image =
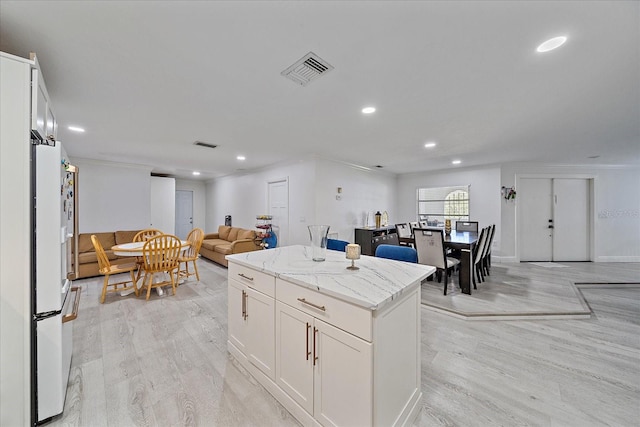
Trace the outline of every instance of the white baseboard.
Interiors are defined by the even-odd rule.
[[[519,261],[517,260],[515,256],[497,256],[493,255],[491,256],[492,262],[499,263],[518,263]]]
[[[635,263],[640,262],[640,256],[600,256],[596,258],[595,262],[637,262]]]

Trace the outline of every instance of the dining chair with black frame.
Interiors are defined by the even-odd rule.
[[[490,275],[491,259],[491,249],[493,240],[495,233],[495,224],[491,224],[493,225],[487,227],[487,231],[488,233],[486,239],[481,261],[481,266],[482,270],[485,275]]]
[[[373,254],[375,255],[377,247],[382,244],[386,244],[399,246],[400,242],[397,233],[390,233],[373,237],[372,242],[372,246],[371,244]]]
[[[181,250],[181,241],[176,236],[163,234],[158,236],[153,237],[146,241],[143,247],[142,253],[144,276],[142,280],[142,284],[141,289],[147,287],[146,300],[149,300],[151,288],[160,287],[171,284],[174,296],[176,291],[176,278],[174,278],[174,272],[177,277],[177,271],[179,267],[178,261]],[[154,276],[159,273],[165,273],[169,275],[169,280],[162,280],[154,283]]]
[[[479,228],[478,223],[477,221],[456,221],[455,229],[459,232],[461,231],[464,232],[464,231],[473,232],[477,233]]]
[[[398,233],[399,244],[406,246],[412,246],[412,232],[409,223],[401,223],[395,224],[396,230],[397,235]]]
[[[481,229],[476,245],[475,245],[472,253],[473,259],[473,271],[472,278],[474,289],[477,289],[476,282],[484,282],[484,275],[482,269],[482,263],[484,251],[485,246],[489,231],[489,227]]]
[[[418,263],[436,267],[438,280],[440,282],[442,274],[444,274],[444,287],[443,294],[447,295],[448,279],[451,276],[453,284],[453,274],[455,267],[460,261],[457,259],[446,256],[446,251],[443,230],[439,228],[416,228],[414,232],[415,247],[418,255]]]

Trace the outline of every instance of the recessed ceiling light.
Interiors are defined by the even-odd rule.
[[[454,160],[453,159],[452,164],[455,164],[456,165],[461,163],[461,160]]]
[[[75,126],[68,126],[68,129],[75,132],[85,132],[85,130],[86,129]]]
[[[555,49],[559,47],[565,43],[567,39],[567,36],[558,36],[560,37],[555,37],[544,42],[537,47],[537,52],[542,53],[550,51]]]
[[[376,108],[374,107],[366,107],[362,109],[362,113],[365,114],[371,114],[375,112],[376,110]]]
[[[600,157],[600,155],[596,155],[592,156],[588,156],[589,159],[595,159]]]
[[[436,146],[436,143],[434,142],[429,142],[424,144],[425,148],[432,148]]]
[[[196,171],[194,171],[191,173],[195,176],[201,175],[200,174],[200,172]]]
[[[247,158],[245,156],[239,155],[238,157],[237,155],[237,160],[243,161]]]

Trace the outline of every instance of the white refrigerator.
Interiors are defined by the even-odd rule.
[[[32,416],[39,424],[63,412],[70,367],[73,343],[72,338],[72,320],[76,317],[79,300],[79,290],[71,286],[69,270],[71,264],[69,256],[74,235],[75,193],[76,178],[73,169],[66,160],[66,154],[59,141],[33,138],[32,143],[31,167],[32,181],[32,331],[31,335],[32,351]]]

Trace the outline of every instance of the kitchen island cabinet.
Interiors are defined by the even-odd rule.
[[[386,426],[411,424],[419,411],[421,395],[420,342],[420,283],[436,270],[432,267],[364,256],[357,263],[361,270],[346,270],[349,263],[342,252],[328,251],[326,262],[311,261],[311,247],[289,246],[266,251],[258,251],[228,256],[229,266],[229,352],[304,425],[377,425]]]

